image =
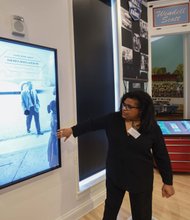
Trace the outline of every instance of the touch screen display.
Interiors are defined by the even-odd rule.
[[[190,121],[188,120],[177,120],[175,121],[157,121],[157,122],[161,129],[163,134],[166,135],[190,135]]]
[[[52,48],[21,42],[4,38],[0,38],[0,101],[1,105],[0,110],[0,188],[2,188],[43,173],[52,170],[61,166],[60,155],[60,144],[57,139],[56,132],[59,127],[58,89],[57,84],[57,50]]]

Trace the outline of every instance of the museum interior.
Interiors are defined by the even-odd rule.
[[[0,148],[0,219],[5,220],[131,220],[150,220],[146,217],[141,219],[135,213],[131,197],[152,188],[151,212],[150,217],[154,220],[190,220],[190,214],[190,77],[190,0],[184,0],[35,0],[31,1],[19,0],[1,0],[0,17],[0,96],[1,103],[0,118],[1,123]],[[137,93],[142,91],[150,97],[155,121],[150,130],[143,130],[148,124],[148,102],[142,108],[140,101],[132,96],[122,100],[123,95]],[[115,207],[108,201],[108,190],[111,185],[124,192],[117,216],[105,217],[105,210],[114,211]],[[131,121],[126,119],[129,112],[139,112],[138,120]],[[147,118],[143,121],[144,113]],[[122,148],[124,141],[127,145]],[[146,204],[143,199],[142,206]]]

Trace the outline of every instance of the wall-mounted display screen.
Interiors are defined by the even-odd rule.
[[[0,189],[57,168],[61,166],[60,153],[60,143],[57,138],[56,132],[59,127],[58,87],[57,78],[57,49],[31,44],[4,38],[0,38],[0,104],[1,102],[0,112]]]
[[[175,135],[173,136],[180,135],[190,135],[190,120],[161,120],[157,121],[157,122],[160,127],[162,131],[163,135]]]

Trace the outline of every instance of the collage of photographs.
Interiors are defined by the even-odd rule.
[[[134,81],[140,82],[142,83],[141,88],[144,83],[148,81],[148,30],[147,15],[146,10],[141,10],[140,20],[134,19],[132,15],[131,17],[130,11],[129,4],[125,3],[128,1],[123,1],[121,0],[121,25],[122,47],[122,57],[123,77],[123,81],[127,81],[130,85],[130,82],[136,80]],[[140,6],[145,7],[143,4]],[[128,3],[130,2],[129,0]]]

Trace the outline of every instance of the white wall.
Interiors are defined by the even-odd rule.
[[[61,127],[69,126],[76,122],[75,104],[74,53],[73,31],[72,22],[72,1],[70,0],[6,0],[0,0],[0,37],[11,38],[36,44],[58,48],[59,97],[60,103],[60,111]],[[96,206],[104,200],[105,193],[104,188],[104,181],[98,184],[85,192],[78,194],[78,179],[77,142],[73,137],[65,143],[62,140],[62,160],[63,166],[61,168],[7,188],[0,190],[0,220],[46,220],[75,220]],[[11,15],[19,15],[25,18],[26,30],[26,37],[16,37],[11,34],[11,30],[10,19]]]

